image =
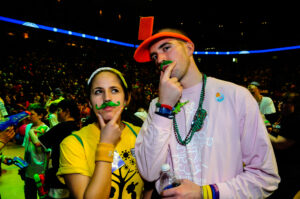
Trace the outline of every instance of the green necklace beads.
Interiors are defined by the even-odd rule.
[[[195,114],[192,122],[191,127],[185,139],[183,141],[182,139],[179,132],[178,126],[176,121],[176,117],[174,115],[173,122],[173,126],[176,139],[178,143],[185,146],[191,141],[194,134],[202,128],[207,113],[205,109],[202,109],[203,102],[205,97],[206,76],[204,73],[203,75],[203,83],[200,96],[199,105]]]

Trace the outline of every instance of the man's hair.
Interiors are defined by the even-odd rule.
[[[57,109],[57,103],[51,103],[49,107],[49,111],[50,113],[54,113]]]
[[[80,111],[75,101],[74,101],[70,99],[65,99],[61,101],[57,104],[57,108],[61,108],[64,111],[68,110],[70,112],[70,116],[76,120],[74,121],[79,121],[80,117]]]
[[[30,104],[27,110],[29,111],[34,110],[38,115],[42,115],[44,116],[48,113],[47,112],[44,106],[43,106],[39,103],[32,103],[34,104]]]

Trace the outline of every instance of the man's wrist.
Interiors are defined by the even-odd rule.
[[[161,116],[165,117],[169,119],[173,119],[174,117],[174,112],[173,114],[172,110],[169,109],[164,107],[156,107],[155,112],[157,114]]]

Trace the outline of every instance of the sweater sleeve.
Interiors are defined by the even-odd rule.
[[[217,184],[219,188],[221,199],[238,198],[267,198],[273,191],[277,189],[280,179],[274,152],[261,116],[258,106],[253,98],[249,93],[244,94],[246,95],[239,95],[240,101],[238,110],[240,115],[239,127],[240,135],[240,140],[243,165],[243,172],[239,173],[233,178],[224,181]]]
[[[141,129],[136,141],[135,148],[137,163],[139,171],[144,178],[148,181],[153,181],[158,179],[161,165],[166,162],[167,154],[168,156],[169,143],[171,135],[172,124],[172,120],[159,115],[155,114],[155,103],[158,101],[155,99],[151,102],[148,114],[148,116]]]

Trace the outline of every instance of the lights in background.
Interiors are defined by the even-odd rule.
[[[110,43],[123,46],[136,48],[139,46],[138,45],[122,42],[104,38],[81,33],[74,32],[69,30],[60,29],[58,28],[41,25],[30,22],[27,22],[6,17],[0,16],[0,20],[6,22],[13,23],[25,26],[32,28],[41,29],[45,30],[59,33],[66,34],[83,38],[90,39],[103,42]],[[247,54],[266,53],[270,52],[283,51],[300,49],[300,45],[296,46],[285,47],[277,48],[260,50],[256,50],[232,51],[195,51],[194,54],[199,55],[236,55]],[[24,39],[29,38],[29,37],[28,33],[24,33]],[[119,13],[118,17],[120,20],[122,16]],[[98,14],[102,15],[102,10],[100,10]],[[220,25],[219,28],[223,28],[223,25]]]

